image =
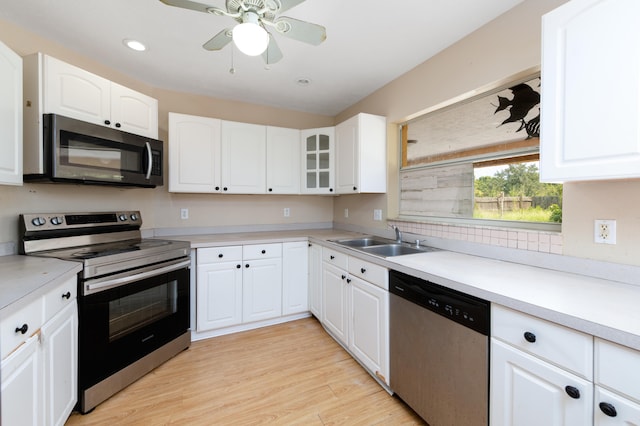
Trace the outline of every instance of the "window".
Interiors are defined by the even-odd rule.
[[[400,126],[402,145],[402,166],[400,176],[400,216],[405,217],[435,217],[456,220],[480,220],[518,222],[524,227],[529,223],[557,223],[561,222],[562,185],[539,183],[538,162],[539,157],[540,77],[538,70],[526,72],[480,91],[482,94],[435,107]]]

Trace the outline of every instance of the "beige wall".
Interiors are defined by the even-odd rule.
[[[145,228],[204,227],[227,226],[320,223],[331,222],[333,217],[333,198],[320,196],[219,195],[209,194],[169,194],[166,186],[153,189],[127,189],[73,185],[27,184],[21,187],[0,186],[0,244],[18,240],[18,217],[19,213],[74,211],[92,211],[122,209],[136,209],[141,211]],[[167,142],[168,115],[169,111],[247,122],[295,128],[308,128],[332,126],[335,118],[269,107],[153,88],[130,76],[125,75],[20,28],[8,22],[0,21],[0,40],[22,56],[41,51],[159,99],[159,138]],[[189,220],[180,220],[180,208],[189,208]],[[286,219],[283,215],[283,207],[289,207],[292,215]]]
[[[166,140],[167,112],[172,111],[218,117],[233,120],[302,128],[332,125],[360,112],[386,115],[390,123],[388,137],[388,195],[355,195],[335,197],[291,196],[249,196],[169,194],[164,187],[153,190],[75,187],[28,184],[20,188],[0,187],[0,242],[16,240],[16,214],[27,211],[80,210],[104,208],[141,208],[147,227],[166,227],[327,222],[333,220],[352,225],[385,229],[386,222],[373,222],[373,209],[381,208],[385,219],[397,216],[398,160],[398,142],[394,124],[444,101],[540,64],[540,16],[567,0],[525,0],[525,2],[374,93],[333,118],[271,108],[155,89],[135,79],[117,72],[4,22],[0,22],[0,39],[22,55],[40,50],[156,97],[160,102],[160,138]],[[640,192],[640,180],[566,184],[565,189],[563,234],[565,255],[640,265],[638,245],[640,238],[640,200],[634,195]],[[618,241],[617,246],[597,245],[593,242],[593,219],[617,219]],[[191,219],[184,221],[179,220],[179,209],[183,207],[189,207]],[[292,217],[287,219],[282,217],[282,207],[291,207]],[[344,218],[344,208],[349,209],[349,218]]]

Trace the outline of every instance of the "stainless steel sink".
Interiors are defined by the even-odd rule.
[[[394,242],[390,240],[377,237],[363,237],[359,238],[338,240],[333,241],[339,244],[354,248],[360,248],[365,247],[386,245]]]
[[[428,247],[413,247],[396,243],[392,244],[388,244],[375,246],[365,247],[361,249],[361,251],[372,254],[384,257],[388,257],[397,256],[420,253],[436,250],[434,248]]]

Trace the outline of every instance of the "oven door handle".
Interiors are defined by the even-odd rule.
[[[85,294],[93,293],[99,290],[104,290],[144,279],[190,266],[191,262],[190,260],[185,260],[178,263],[171,264],[160,268],[123,277],[92,283],[87,283],[85,289]]]

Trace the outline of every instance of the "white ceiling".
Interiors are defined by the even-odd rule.
[[[165,5],[157,0],[0,0],[0,17],[64,45],[68,48],[156,87],[333,116],[347,108],[524,0],[411,0],[393,1],[371,0],[309,0],[287,11],[283,15],[326,26],[327,40],[318,47],[275,35],[284,56],[282,60],[266,69],[261,57],[246,57],[230,45],[218,52],[205,51],[201,46],[218,32],[235,24],[231,18],[206,14]],[[135,52],[123,47],[125,37],[143,41],[150,48],[145,52]],[[202,0],[208,5],[224,8],[224,0]],[[312,84],[302,87],[295,82],[300,78],[310,79]],[[233,51],[235,74],[229,73]]]

